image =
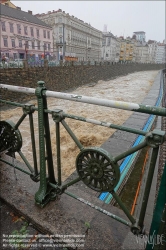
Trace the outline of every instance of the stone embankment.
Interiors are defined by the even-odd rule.
[[[12,85],[25,87],[36,88],[37,84],[37,81],[41,80],[45,82],[45,85],[48,90],[61,92],[81,86],[88,83],[95,82],[102,80],[108,80],[112,78],[124,75],[131,73],[140,71],[155,70],[159,70],[164,68],[164,64],[146,64],[130,63],[132,64],[96,65],[90,65],[68,66],[48,67],[20,68],[0,69],[0,83]],[[28,94],[23,94],[11,92],[9,91],[1,90],[0,93],[1,98],[12,101],[22,102],[27,101],[33,98],[32,96],[28,96]]]

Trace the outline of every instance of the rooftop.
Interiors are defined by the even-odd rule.
[[[17,7],[16,9],[14,8],[8,7],[10,6],[2,5],[1,3],[1,8],[0,15],[3,16],[4,16],[16,19],[23,21],[24,21],[35,24],[51,28],[50,26],[42,21],[35,16],[31,14],[33,13],[30,10],[29,13],[21,10],[21,8]]]
[[[148,40],[148,44],[152,44],[156,42],[155,40]]]
[[[102,32],[103,36],[110,37],[112,37],[117,38],[110,32]]]
[[[136,32],[132,32],[135,33],[144,33],[145,35],[145,32],[143,31],[138,31]]]
[[[43,17],[47,17],[46,18],[51,16],[51,18],[53,14],[57,13],[61,13],[62,15],[66,15],[66,16],[71,18],[72,19],[73,19],[78,22],[82,23],[82,24],[90,26],[92,28],[97,31],[102,33],[102,31],[101,31],[96,28],[90,25],[92,24],[85,22],[82,20],[74,16],[69,14],[70,13],[64,13],[66,12],[61,10],[63,9],[59,9],[57,10],[47,11],[47,13],[41,13],[41,14],[39,13],[34,16],[41,18],[42,19]]]

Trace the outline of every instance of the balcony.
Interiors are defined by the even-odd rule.
[[[56,46],[63,46],[63,42],[61,41],[56,41]]]

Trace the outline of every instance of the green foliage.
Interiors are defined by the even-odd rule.
[[[17,249],[21,249],[21,245],[24,244],[24,238],[25,240],[27,233],[28,235],[29,230],[27,230],[27,228],[29,224],[26,221],[21,228],[20,230],[16,230],[12,231],[11,235],[15,236],[12,239],[11,245],[13,245],[13,247],[17,246]]]
[[[90,223],[89,222],[85,222],[85,227],[86,225],[87,229],[90,229]]]

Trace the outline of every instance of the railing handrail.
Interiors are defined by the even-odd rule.
[[[99,98],[95,98],[90,96],[86,96],[61,92],[50,91],[48,90],[44,90],[44,95],[48,97],[52,97],[62,99],[78,102],[88,103],[91,104],[103,106],[120,109],[127,110],[144,113],[152,114],[156,115],[165,116],[166,114],[166,108],[152,106],[150,105],[143,105],[135,103],[118,101]],[[0,89],[4,89],[9,90],[14,92],[18,92],[31,94],[35,94],[35,90],[34,88],[30,88],[17,86],[2,84],[0,84]],[[42,83],[43,84],[45,82],[41,81],[40,80],[39,84]]]

